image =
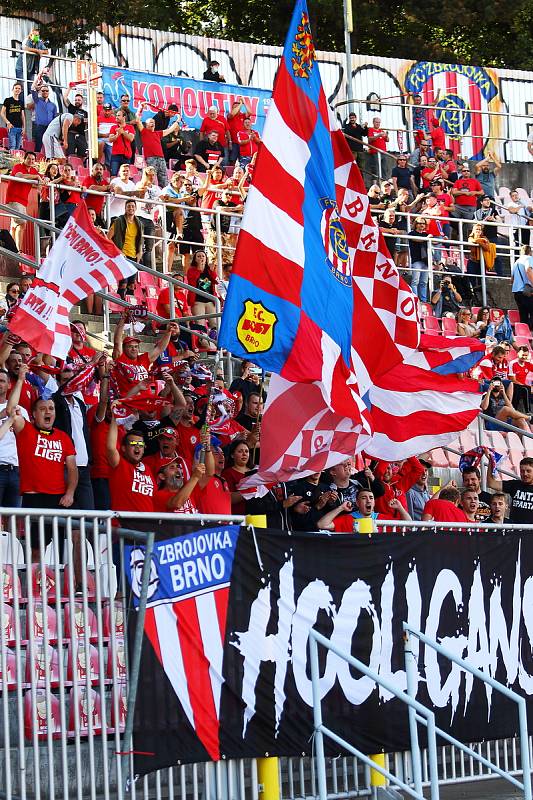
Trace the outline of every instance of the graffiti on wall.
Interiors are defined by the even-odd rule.
[[[373,115],[380,115],[383,127],[398,132],[391,137],[391,149],[411,148],[414,144],[406,132],[410,127],[410,104],[406,93],[420,93],[427,104],[436,103],[435,112],[446,133],[448,146],[468,157],[479,159],[491,149],[503,158],[519,161],[529,160],[526,142],[531,122],[528,113],[533,103],[533,73],[451,64],[358,56],[353,56],[351,81],[356,110],[362,119],[370,121]],[[199,80],[211,59],[220,61],[220,71],[228,83],[264,90],[271,90],[281,52],[281,48],[163,32],[125,26],[103,26],[92,35],[93,58],[100,64]],[[343,54],[318,51],[317,58],[326,93],[332,106],[346,101],[345,59]],[[7,32],[6,40],[12,47],[18,46],[33,24],[40,19],[2,17],[2,29]],[[14,54],[8,50],[0,50],[0,68],[3,96],[7,96],[14,71]],[[62,62],[54,68],[55,80],[63,86],[73,79],[74,64]],[[342,104],[338,109],[339,117],[345,118],[347,106]]]

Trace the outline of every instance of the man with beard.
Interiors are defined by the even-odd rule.
[[[154,510],[161,513],[173,512],[194,514],[198,513],[195,500],[191,496],[197,487],[199,482],[206,474],[206,466],[202,464],[196,464],[193,469],[191,477],[186,480],[177,458],[163,459],[158,472],[158,489],[154,497]]]
[[[478,498],[478,505],[476,513],[476,521],[481,522],[487,521],[491,513],[490,504],[492,495],[481,488],[481,473],[477,467],[472,466],[464,469],[462,473],[464,491],[468,490],[474,492]]]
[[[20,370],[24,362],[23,357],[19,352],[12,351],[7,358],[5,365],[8,373],[9,383],[9,388],[8,397],[9,397],[17,382]],[[24,373],[24,379],[20,388],[20,398],[17,402],[30,414],[33,406],[38,398],[38,393],[35,387],[26,378],[27,369]]]

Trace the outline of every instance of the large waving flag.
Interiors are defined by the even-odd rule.
[[[452,373],[465,372],[480,358],[477,341],[461,340],[456,346],[443,336],[436,342],[420,341],[416,299],[401,278],[389,254],[384,239],[372,217],[363,180],[335,116],[328,107],[317,68],[305,1],[297,1],[279,69],[253,181],[248,196],[218,342],[229,350],[273,373],[263,420],[260,470],[243,484],[247,485],[293,478],[323,469],[362,449],[386,459],[404,458],[428,448],[431,436],[435,447],[453,439],[478,413],[480,398],[473,383],[459,379]]]
[[[9,329],[39,351],[65,360],[71,345],[69,314],[71,308],[90,294],[110,286],[116,286],[119,281],[136,273],[136,268],[109,239],[95,228],[89,216],[85,202],[81,201],[54,244],[28,290],[9,323]]]
[[[409,289],[401,280],[371,215],[365,187],[337,121],[327,103],[316,62],[305,1],[297,1],[276,80],[253,181],[249,192],[218,342],[236,355],[244,357],[290,381],[321,384],[326,405],[336,412],[356,416],[357,403],[352,357],[354,344],[372,373],[385,371],[403,359],[399,345],[409,350],[418,344],[417,310]],[[368,345],[367,326],[371,320],[380,349]]]

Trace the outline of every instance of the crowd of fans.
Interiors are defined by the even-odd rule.
[[[519,479],[500,482],[489,476],[490,496],[481,490],[478,467],[464,470],[462,488],[453,480],[432,494],[428,488],[431,454],[393,464],[356,458],[301,481],[273,486],[263,498],[246,499],[238,484],[258,464],[265,390],[256,367],[245,361],[241,376],[226,387],[222,373],[216,375],[214,394],[209,370],[199,361],[195,336],[203,333],[207,351],[216,349],[213,296],[225,297],[239,225],[260,141],[244,98],[238,97],[226,117],[214,106],[208,109],[194,146],[185,134],[177,106],[172,104],[147,118],[143,103],[134,114],[125,93],[115,110],[98,91],[98,158],[89,174],[86,166],[88,113],[82,96],[72,85],[63,93],[61,109],[51,98],[51,86],[44,73],[29,70],[30,90],[27,99],[19,78],[0,109],[11,152],[21,149],[29,109],[34,150],[23,152],[11,169],[5,201],[14,211],[11,226],[14,248],[22,250],[26,224],[16,214],[26,211],[34,185],[39,191],[38,217],[63,227],[83,196],[95,223],[132,261],[153,267],[155,249],[164,249],[169,270],[192,288],[160,290],[155,313],[164,318],[195,315],[200,319],[184,327],[171,323],[158,329],[159,338],[148,352],[141,352],[131,309],[123,313],[115,329],[112,357],[89,347],[83,321],[72,322],[72,347],[64,364],[42,355],[6,331],[9,312],[28,288],[31,278],[10,282],[0,308],[4,336],[0,343],[0,502],[4,506],[228,514],[265,513],[271,526],[304,530],[352,531],[355,520],[366,519],[520,523],[532,521],[533,458],[522,458]],[[482,339],[487,354],[471,375],[479,380],[484,412],[494,419],[494,430],[502,420],[530,433],[530,398],[533,370],[528,341],[521,343],[517,323],[533,328],[533,259],[528,241],[533,210],[513,192],[505,211],[513,216],[522,255],[512,264],[512,289],[520,318],[511,322],[510,313],[487,307],[471,308],[480,292],[481,258],[487,273],[504,275],[507,261],[497,252],[502,211],[496,199],[496,177],[501,167],[494,153],[473,166],[447,149],[437,119],[413,98],[416,151],[398,155],[390,179],[368,186],[368,198],[398,269],[408,275],[428,331],[430,318],[455,326],[450,332]],[[371,159],[387,150],[389,137],[377,116],[366,126],[351,113],[344,127],[356,159],[360,160],[366,138]],[[468,238],[468,257],[465,272],[457,258],[457,237]],[[118,286],[122,299],[135,293],[135,279]],[[430,269],[441,275],[432,293],[428,290]],[[222,81],[213,62],[204,79]],[[98,298],[88,298],[88,311],[99,314]],[[222,242],[222,278],[215,267]],[[207,212],[218,208],[226,212],[217,220]],[[37,548],[36,531],[32,531],[32,547]]]

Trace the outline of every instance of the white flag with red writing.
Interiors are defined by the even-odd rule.
[[[42,353],[65,359],[71,346],[69,315],[71,308],[89,295],[108,287],[116,287],[118,281],[129,277],[137,271],[114,244],[95,228],[89,216],[85,202],[81,201],[54,244],[20,304],[16,309],[9,324],[9,330]]]

